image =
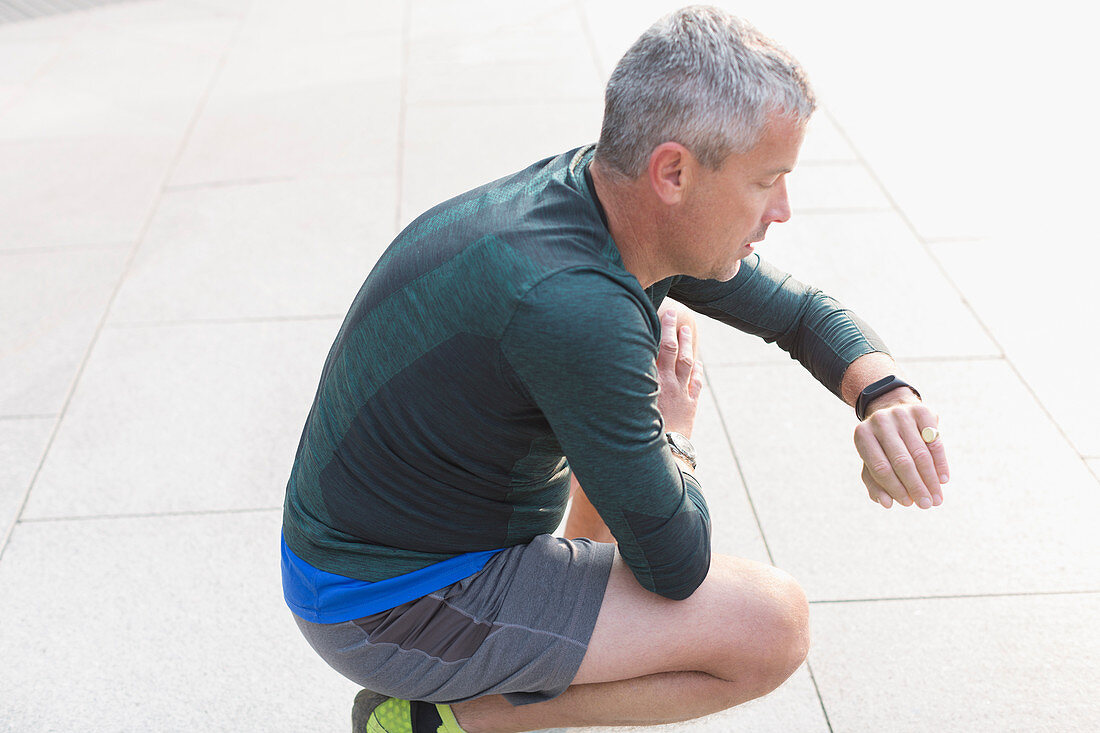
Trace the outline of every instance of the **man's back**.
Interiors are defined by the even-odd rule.
[[[657,385],[651,372],[659,328],[650,298],[624,268],[583,176],[591,148],[562,154],[438,206],[411,224],[395,241],[366,280],[330,352],[295,461],[284,513],[284,535],[290,550],[317,568],[371,582],[407,573],[455,555],[516,545],[555,529],[566,505],[569,470],[562,453],[583,467],[588,453],[660,440],[652,398]],[[638,402],[632,416],[599,415],[598,400],[579,406],[559,384],[578,380],[594,394],[600,382],[631,393],[607,406],[607,413]],[[596,310],[603,333],[567,334],[573,309]],[[639,473],[670,488],[675,473],[663,451],[651,452],[662,465],[639,467]],[[663,519],[678,512],[684,493],[678,489],[651,510]],[[566,450],[556,434],[585,435],[575,451]],[[575,359],[578,354],[602,362],[550,368],[555,361]],[[583,347],[586,341],[601,342],[602,355]],[[632,509],[649,509],[643,491]],[[601,377],[604,368],[632,374]]]

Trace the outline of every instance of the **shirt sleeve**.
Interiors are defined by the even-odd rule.
[[[680,471],[664,439],[661,416],[657,408],[656,340],[657,315],[624,285],[596,270],[571,270],[548,277],[527,293],[502,337],[502,353],[521,384],[544,415],[576,477],[619,544],[619,552],[643,588],[677,601],[690,596],[706,577],[710,561],[710,524],[707,506],[696,478]]]
[[[885,344],[869,325],[835,299],[818,289],[804,284],[753,254],[742,261],[738,274],[729,281],[699,280],[684,276],[675,279],[669,291],[670,296],[696,311],[778,345],[796,359],[820,382],[839,397],[842,377],[849,365],[862,355],[874,352],[890,353]]]

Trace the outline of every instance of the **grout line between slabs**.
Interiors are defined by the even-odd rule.
[[[285,175],[269,176],[248,177],[237,179],[224,179],[187,183],[165,185],[162,191],[170,193],[231,187],[240,186],[259,185],[271,183],[291,182],[299,179],[300,177]]]
[[[408,103],[408,87],[410,43],[412,15],[411,0],[405,0],[402,13],[401,48],[401,75],[397,133],[395,183],[396,188],[394,220],[394,232],[400,232],[402,228],[401,224],[403,204],[403,192],[405,165],[405,150]]]
[[[823,107],[823,111],[834,125],[890,204],[893,210],[900,218],[935,264],[943,276],[959,296],[978,324],[998,350],[1005,355],[1005,361],[1013,373],[1054,426],[1070,448],[1077,452],[1075,443],[1007,353],[1003,345],[980,315],[967,297],[964,291],[951,275],[945,265],[935,253],[929,242],[920,233],[910,218],[902,209],[837,119],[828,109]]]
[[[219,317],[178,319],[155,321],[129,321],[115,322],[105,325],[106,329],[147,328],[198,325],[222,325],[297,322],[329,321],[343,318],[343,314],[318,314],[312,315],[233,317],[217,318]]]
[[[758,512],[752,497],[747,477],[726,423],[716,389],[708,371],[706,363],[702,363],[702,367],[707,386],[711,391],[721,428],[724,434],[744,489],[746,498],[762,541],[770,564],[775,566],[775,561]],[[805,664],[829,732],[833,733],[833,728],[818,684],[808,659]]]
[[[122,513],[94,515],[74,515],[20,518],[17,524],[41,524],[57,522],[85,521],[171,517],[211,516],[241,514],[277,512],[282,510],[281,506],[261,507],[234,509],[189,510]]]
[[[598,103],[602,106],[602,100],[591,95],[562,96],[555,96],[525,99],[518,99],[505,97],[499,98],[490,97],[472,100],[465,99],[431,98],[415,99],[407,102],[407,106],[419,110],[426,108],[484,107],[535,106],[541,106],[546,102],[572,104]]]
[[[120,249],[134,246],[134,241],[119,241],[117,242],[106,242],[79,244],[66,244],[46,245],[0,250],[0,257],[30,254],[42,254],[61,253],[82,252],[98,250],[109,250]]]
[[[851,599],[834,599],[809,601],[810,606],[821,605],[833,605],[855,603],[899,602],[934,600],[962,600],[980,598],[1012,598],[1058,596],[1085,595],[1100,595],[1100,590],[1071,590],[1067,591],[1034,591],[965,594],[951,594],[916,596],[878,597]]]
[[[574,7],[578,15],[582,31],[586,38],[598,78],[603,79],[605,74],[604,67],[599,51],[597,43],[589,21],[587,11],[583,0],[575,0]]]
[[[246,11],[238,21],[233,34],[227,44],[176,150],[174,157],[168,166],[156,196],[149,209],[138,236],[132,246],[121,273],[101,316],[70,385],[60,412],[40,457],[38,465],[19,502],[14,521],[3,527],[0,536],[0,562],[2,560],[16,525],[20,523],[31,493],[39,477],[90,357],[104,328],[111,309],[125,281],[163,199],[164,190],[178,166],[184,151],[205,108],[213,90],[242,31],[248,12]]]
[[[810,662],[807,657],[805,664],[809,675],[823,715],[828,729],[829,733],[833,733],[833,728],[817,681]]]
[[[0,421],[34,420],[37,419],[55,419],[59,417],[60,413],[51,413],[47,414],[27,414],[5,415],[0,415]]]
[[[733,458],[758,530],[765,548],[769,563],[775,565],[774,559],[756,507],[753,501],[745,472],[724,417],[714,380],[711,379],[707,364],[703,362],[702,367],[707,389],[711,392],[718,416],[720,425]]]
[[[1005,356],[996,354],[980,355],[916,356],[900,356],[895,353],[894,357],[899,364],[908,364],[963,363],[979,363],[1005,361]],[[745,361],[731,361],[727,362],[710,359],[707,364],[714,368],[765,367],[774,367],[778,365],[786,366],[791,363],[786,360],[768,360],[764,359]]]

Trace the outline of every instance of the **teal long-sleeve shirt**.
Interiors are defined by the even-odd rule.
[[[644,290],[624,266],[585,175],[594,149],[590,146],[552,158],[439,205],[413,222],[396,238],[363,284],[329,353],[288,482],[282,531],[289,548],[316,568],[369,582],[405,574],[455,555],[525,543],[559,525],[568,497],[569,470],[573,471],[618,542],[621,555],[643,587],[670,598],[687,598],[706,576],[710,558],[710,523],[698,480],[680,471],[663,438],[655,363],[660,334],[656,308],[667,294],[700,312],[779,344],[835,393],[846,365],[862,354],[886,349],[865,325],[831,299],[750,256],[727,284],[678,276]]]

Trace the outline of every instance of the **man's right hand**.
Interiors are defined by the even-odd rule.
[[[661,331],[661,340],[656,361],[659,385],[658,408],[662,416],[666,432],[679,432],[687,437],[691,437],[703,383],[697,359],[697,336],[694,318],[686,309],[668,303],[660,309]]]

